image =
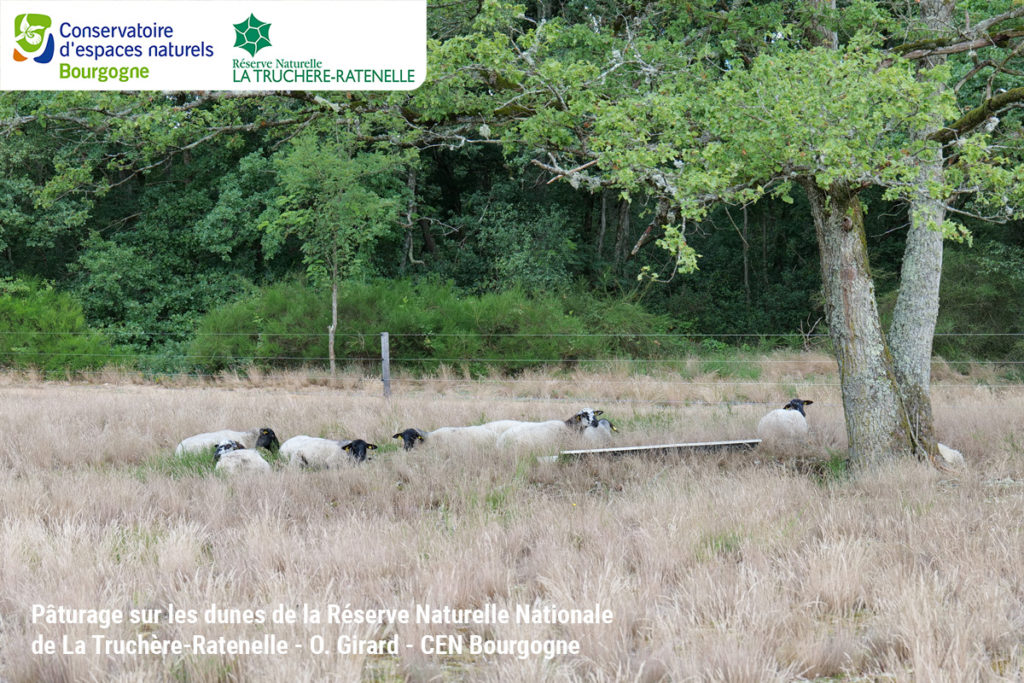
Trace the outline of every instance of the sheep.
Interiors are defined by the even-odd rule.
[[[480,426],[492,432],[497,436],[499,436],[510,428],[524,423],[517,420],[499,420],[486,423]]]
[[[521,447],[537,447],[558,441],[567,437],[583,434],[588,428],[597,428],[598,424],[596,416],[604,411],[587,409],[577,413],[567,420],[553,420],[541,422],[524,422],[511,427],[502,433],[497,442],[498,448]]]
[[[244,448],[242,443],[232,440],[217,444],[214,456],[216,464],[214,469],[230,473],[247,472],[262,473],[269,472],[271,468],[270,464],[264,459],[258,450]]]
[[[403,439],[403,449],[410,450],[418,444],[428,442],[434,445],[450,446],[464,444],[487,445],[493,445],[499,433],[491,430],[487,425],[477,425],[462,427],[441,427],[429,432],[416,428],[410,428],[394,434],[392,438]]]
[[[476,445],[495,445],[496,440],[500,443],[503,436],[513,429],[519,430],[519,435],[515,440],[526,438],[525,433],[534,433],[539,435],[538,425],[548,425],[545,429],[556,435],[567,426],[578,432],[582,432],[589,427],[597,428],[596,415],[600,415],[602,411],[582,411],[567,420],[552,420],[548,422],[523,422],[519,420],[503,420],[465,427],[442,427],[429,431],[412,427],[391,435],[391,438],[401,438],[403,450],[409,451],[421,443],[430,443],[436,445],[458,445],[466,443]]]
[[[940,461],[938,465],[948,467],[961,467],[965,465],[965,460],[963,454],[957,450],[938,442],[937,447]]]
[[[613,432],[618,432],[617,428],[608,420],[603,418],[596,422],[596,425],[587,425],[582,433],[585,440],[595,444],[604,444],[610,441]]]
[[[804,407],[813,404],[812,400],[797,399],[793,399],[782,408],[773,410],[760,419],[757,428],[758,436],[764,443],[793,442],[805,439],[808,433],[808,427]]]
[[[242,444],[243,448],[265,448],[269,450],[280,445],[276,435],[271,428],[262,428],[245,431],[224,430],[194,435],[183,440],[178,444],[175,450],[175,455],[182,455],[187,452],[202,451],[222,443],[233,441]]]
[[[339,441],[301,435],[288,439],[280,448],[281,457],[288,459],[290,466],[314,469],[327,469],[338,467],[350,457],[359,463],[368,460],[367,451],[378,449],[376,445],[361,439]]]

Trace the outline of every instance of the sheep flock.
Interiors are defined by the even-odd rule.
[[[406,452],[413,449],[440,452],[458,447],[504,451],[535,451],[572,446],[599,448],[606,446],[617,436],[618,430],[607,418],[599,418],[603,411],[586,408],[567,418],[542,421],[501,420],[466,426],[442,426],[429,431],[418,427],[408,427],[392,435]],[[214,450],[215,470],[230,473],[266,473],[273,469],[268,458],[275,454],[284,467],[310,470],[335,469],[372,460],[370,452],[377,449],[377,445],[361,438],[331,439],[298,434],[281,443],[272,428],[264,427],[247,430],[223,430],[199,434],[185,438],[176,446],[175,455]],[[773,410],[762,417],[757,426],[759,442],[770,449],[786,449],[806,444],[810,431],[805,408],[813,404],[813,400],[794,398],[781,408]],[[950,466],[963,465],[963,454],[939,443],[939,456]]]
[[[289,467],[308,470],[334,469],[371,460],[369,452],[378,449],[377,445],[361,438],[336,440],[297,434],[280,444],[275,432],[269,427],[247,430],[223,430],[199,434],[185,438],[175,447],[175,456],[214,449],[215,470],[227,473],[264,473],[272,470],[269,458],[276,452],[279,460]],[[502,420],[480,425],[438,428],[431,431],[410,427],[392,436],[401,439],[406,450],[426,444],[426,448],[448,447],[465,445],[500,449],[556,447],[580,439],[596,444],[606,443],[615,429],[607,419],[597,419],[602,410],[584,409],[567,419],[537,422]]]

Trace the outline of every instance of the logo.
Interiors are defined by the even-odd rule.
[[[50,29],[52,23],[49,16],[40,14],[20,14],[15,19],[15,40],[17,44],[13,52],[14,60],[20,62],[26,61],[31,57],[37,63],[49,63],[52,59],[54,52],[54,38]]]
[[[233,25],[236,33],[236,41],[233,47],[240,47],[254,56],[260,50],[271,45],[268,34],[271,24],[259,20],[251,13],[249,18],[242,22]]]

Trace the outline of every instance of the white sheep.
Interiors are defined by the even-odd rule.
[[[535,448],[554,444],[573,436],[580,436],[588,427],[597,428],[597,422],[596,415],[600,415],[604,411],[587,409],[574,415],[567,420],[553,420],[541,422],[524,422],[506,429],[498,438],[497,443],[498,448]]]
[[[329,469],[338,467],[352,459],[361,462],[367,460],[367,450],[377,449],[376,445],[360,439],[352,440],[336,440],[300,435],[288,439],[280,448],[281,458],[287,458],[290,466],[314,469]]]
[[[514,420],[500,420],[486,423],[480,426],[490,431],[496,435],[494,436],[499,436],[510,428],[522,424],[522,421]]]
[[[220,443],[235,442],[240,443],[244,449],[265,448],[270,449],[279,445],[277,437],[273,430],[268,428],[261,428],[246,431],[224,430],[194,435],[183,440],[178,444],[175,450],[175,455],[182,455],[187,452],[195,452],[218,446]]]
[[[421,443],[429,443],[436,446],[456,446],[466,444],[478,446],[493,446],[500,432],[497,432],[484,425],[461,427],[441,427],[430,432],[416,428],[410,428],[394,434],[392,438],[403,439],[403,449],[409,450]]]
[[[231,440],[218,444],[214,456],[216,464],[215,469],[229,473],[251,472],[258,473],[264,473],[271,471],[271,466],[262,456],[258,450],[242,448],[244,444]]]
[[[943,462],[940,464],[950,467],[964,467],[965,461],[963,454],[957,450],[938,442],[938,454]]]
[[[814,402],[810,400],[793,399],[782,408],[773,410],[760,419],[756,432],[763,443],[771,444],[785,442],[796,442],[805,439],[808,433],[808,425],[804,408]]]

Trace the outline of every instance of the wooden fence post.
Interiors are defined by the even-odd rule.
[[[381,339],[382,372],[383,392],[384,398],[389,398],[391,394],[390,377],[390,361],[389,332],[381,332]]]

